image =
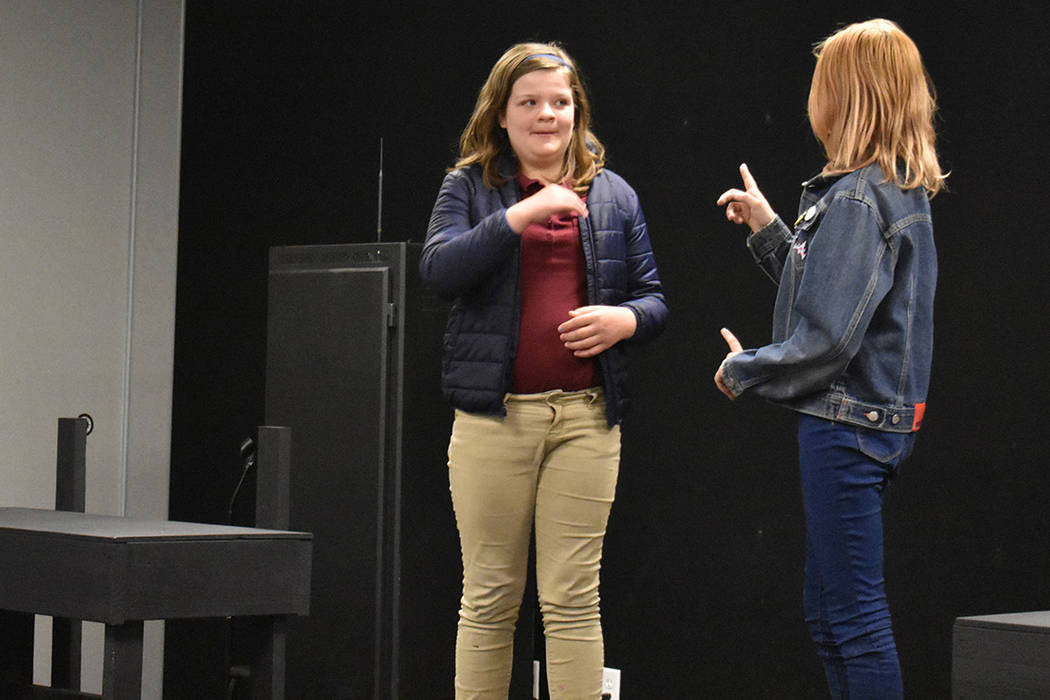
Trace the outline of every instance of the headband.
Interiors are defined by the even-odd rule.
[[[533,54],[525,57],[522,61],[522,63],[533,59],[544,58],[548,58],[553,60],[572,71],[574,70],[571,65],[558,55],[550,53],[542,53],[538,54]]]

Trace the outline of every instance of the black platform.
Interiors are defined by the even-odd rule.
[[[112,516],[19,508],[0,508],[0,610],[3,656],[0,660],[0,679],[7,693],[13,684],[31,682],[33,613],[106,623],[103,693],[104,698],[139,698],[142,661],[143,620],[201,617],[252,616],[261,621],[257,676],[267,679],[254,688],[254,697],[283,698],[285,617],[309,613],[312,535],[308,533],[168,521],[142,520]]]
[[[953,630],[952,681],[952,697],[958,700],[1011,700],[1017,698],[1050,698],[1050,611],[1038,611],[957,618]]]

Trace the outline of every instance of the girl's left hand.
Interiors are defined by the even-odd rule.
[[[723,375],[723,367],[726,361],[743,350],[742,345],[731,331],[726,328],[722,328],[721,334],[729,346],[730,351],[723,360],[715,374],[714,381],[719,390],[731,400],[737,398],[724,382]]]
[[[633,336],[637,327],[637,318],[630,308],[619,306],[593,305],[570,310],[570,319],[558,326],[561,341],[576,357],[587,358],[595,356],[622,340]]]
[[[717,200],[717,206],[726,206],[726,216],[729,221],[739,224],[747,224],[753,232],[757,232],[769,224],[777,216],[774,212],[757,185],[746,164],[740,164],[739,169],[745,189],[730,189],[723,193]]]

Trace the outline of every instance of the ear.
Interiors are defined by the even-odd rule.
[[[500,127],[506,129],[506,120],[505,111],[501,110],[499,113],[499,117],[498,119]]]

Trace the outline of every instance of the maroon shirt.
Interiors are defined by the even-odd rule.
[[[558,326],[570,319],[569,310],[587,305],[585,262],[576,213],[554,216],[543,223],[532,222],[521,234],[520,311],[519,344],[512,371],[511,388],[512,393],[537,393],[555,389],[574,391],[594,386],[596,382],[595,358],[576,358],[559,338]],[[518,181],[524,199],[543,188],[541,183],[519,174]]]

